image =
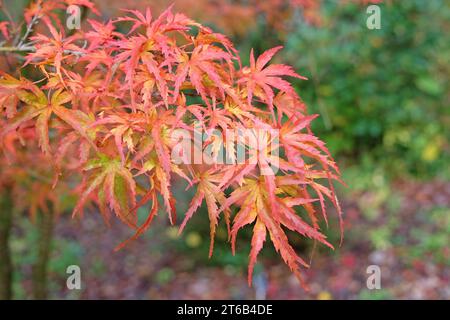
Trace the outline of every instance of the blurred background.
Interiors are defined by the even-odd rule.
[[[180,238],[175,227],[170,227],[165,215],[160,215],[147,233],[123,250],[114,253],[113,248],[133,234],[128,227],[117,222],[107,228],[98,212],[90,212],[81,220],[71,220],[70,210],[58,216],[54,227],[49,275],[49,298],[54,299],[383,299],[450,299],[450,94],[448,78],[450,71],[450,2],[443,0],[383,1],[377,4],[381,10],[381,29],[369,30],[366,25],[367,9],[371,1],[360,0],[234,1],[229,0],[161,1],[94,0],[106,19],[120,15],[120,8],[142,9],[149,5],[157,13],[175,1],[175,9],[231,37],[241,53],[243,62],[247,63],[251,47],[258,54],[276,45],[284,45],[284,50],[276,56],[277,62],[293,65],[297,72],[310,80],[295,82],[296,89],[312,113],[321,114],[313,123],[313,131],[326,142],[342,171],[347,187],[338,187],[340,201],[345,215],[345,239],[340,248],[338,222],[332,220],[326,234],[337,248],[334,252],[293,236],[291,242],[302,256],[312,261],[310,269],[303,272],[311,291],[304,291],[276,252],[267,244],[259,257],[253,287],[247,287],[246,274],[251,233],[242,232],[237,244],[237,254],[232,257],[224,225],[220,225],[213,257],[208,260],[209,226],[206,210],[197,213]],[[16,298],[31,298],[31,267],[37,259],[37,226],[23,213],[14,217],[12,246],[14,266],[14,291]],[[82,290],[69,291],[66,286],[68,265],[80,265],[82,273]],[[366,285],[368,265],[378,265],[381,269],[381,290],[369,290]],[[177,193],[179,217],[184,214],[192,193],[181,188]],[[3,1],[18,18],[29,1]]]

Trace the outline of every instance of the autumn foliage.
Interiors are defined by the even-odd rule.
[[[164,210],[172,224],[176,224],[175,196],[172,192],[175,181],[183,180],[196,192],[180,226],[180,232],[202,204],[206,204],[210,224],[212,256],[216,228],[221,218],[226,222],[233,252],[239,230],[249,224],[253,229],[249,266],[249,284],[258,254],[268,238],[295,275],[301,280],[301,266],[309,266],[290,245],[285,230],[289,229],[332,248],[319,226],[321,220],[327,221],[326,206],[329,201],[337,208],[342,227],[341,213],[332,182],[339,179],[339,170],[323,142],[313,135],[309,125],[315,116],[308,115],[305,106],[289,82],[288,78],[304,79],[289,66],[269,63],[281,47],[270,49],[257,57],[250,52],[250,66],[243,66],[232,42],[226,37],[169,8],[157,17],[150,11],[124,11],[124,15],[104,23],[99,20],[89,20],[90,29],[67,33],[54,11],[73,4],[95,9],[88,0],[61,0],[48,2],[37,1],[25,14],[28,24],[44,26],[18,45],[6,23],[0,26],[5,42],[11,46],[11,56],[24,56],[23,66],[32,67],[28,77],[2,72],[0,83],[0,107],[2,179],[21,163],[22,168],[38,166],[45,174],[49,188],[44,197],[48,197],[63,184],[76,190],[78,201],[73,210],[73,216],[81,216],[85,207],[95,204],[107,222],[114,215],[135,231],[132,241],[146,230],[159,210]],[[232,163],[178,161],[174,159],[180,143],[173,135],[180,128],[190,133],[190,151],[203,153],[209,147],[214,158],[221,149],[233,159],[237,151],[225,132],[264,132],[256,138],[273,143],[272,132],[276,133],[278,144],[265,148],[253,148],[252,139],[243,142],[247,161]],[[205,137],[201,146],[194,141],[195,126],[201,126]],[[150,208],[143,224],[138,223],[137,208],[144,206]],[[38,197],[37,206],[48,201]],[[125,34],[118,31],[118,26],[128,30]],[[118,249],[130,242],[124,241]]]

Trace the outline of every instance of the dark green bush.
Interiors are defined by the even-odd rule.
[[[298,83],[297,89],[312,111],[322,114],[321,121],[315,121],[319,135],[326,141],[334,154],[338,153],[341,157],[346,156],[355,163],[367,155],[376,163],[383,166],[395,176],[407,173],[422,177],[441,175],[444,169],[448,175],[450,121],[448,80],[450,51],[449,46],[450,40],[445,33],[449,28],[450,7],[447,1],[432,1],[412,0],[381,5],[381,30],[369,30],[366,26],[367,13],[365,7],[352,4],[344,4],[333,1],[324,1],[323,14],[324,25],[317,27],[299,23],[295,31],[288,36],[287,55],[289,62],[294,64],[299,73],[308,77],[310,81]]]

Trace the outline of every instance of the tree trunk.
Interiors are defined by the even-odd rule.
[[[13,211],[11,197],[10,192],[4,192],[0,197],[0,300],[8,300],[12,299],[12,271],[13,273],[11,254],[9,243],[12,225]]]
[[[41,300],[47,299],[48,295],[48,267],[50,258],[54,224],[54,215],[51,209],[48,213],[40,213],[38,216],[37,226],[38,230],[37,251],[37,260],[33,268],[33,295],[34,299]]]

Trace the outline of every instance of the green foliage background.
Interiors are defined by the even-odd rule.
[[[448,78],[450,65],[450,40],[446,31],[450,26],[450,7],[447,1],[432,1],[410,0],[381,5],[381,29],[369,30],[366,26],[367,12],[359,5],[344,5],[334,1],[324,1],[323,14],[324,26],[316,27],[299,22],[294,31],[287,36],[286,60],[311,80],[297,84],[298,90],[312,112],[321,114],[321,119],[315,122],[316,132],[328,145],[335,157],[340,160],[344,157],[352,164],[360,163],[365,157],[386,169],[389,174],[397,178],[407,174],[422,178],[444,175],[448,177],[450,120],[449,103],[450,99]]]

